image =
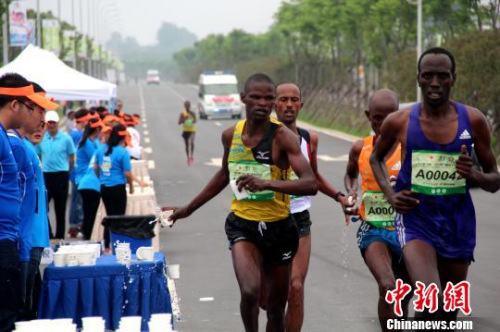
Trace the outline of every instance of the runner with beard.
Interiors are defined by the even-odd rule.
[[[311,168],[301,152],[297,137],[284,125],[270,117],[276,97],[275,84],[266,74],[255,74],[248,78],[240,98],[246,106],[246,119],[223,131],[222,142],[224,147],[223,164],[205,188],[187,206],[172,208],[164,208],[164,210],[175,210],[169,219],[173,221],[187,217],[223,190],[230,182],[235,194],[232,201],[231,212],[227,218],[225,227],[227,236],[230,243],[233,263],[241,294],[240,309],[242,318],[246,331],[258,331],[259,298],[261,286],[261,274],[264,274],[267,292],[267,331],[285,331],[285,308],[288,296],[291,263],[297,249],[299,236],[297,226],[290,216],[289,195],[314,195],[318,188]],[[293,181],[289,180],[290,166],[299,178]],[[237,199],[243,190],[248,197]]]

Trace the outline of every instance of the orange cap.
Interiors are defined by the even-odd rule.
[[[51,110],[56,109],[60,106],[58,104],[53,102],[50,98],[47,98],[43,92],[38,92],[38,93],[34,91],[33,84],[28,86],[20,87],[0,87],[0,95],[25,97],[32,101],[41,108]]]
[[[26,97],[32,101],[40,107],[46,110],[55,110],[59,108],[59,106],[57,103],[53,102],[53,98],[51,98],[47,97],[45,92],[36,92],[36,93],[26,96]]]

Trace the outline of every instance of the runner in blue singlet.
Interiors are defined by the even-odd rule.
[[[380,137],[371,158],[371,164],[378,182],[384,193],[399,214],[396,219],[396,227],[403,250],[404,260],[412,282],[420,281],[426,285],[434,283],[439,287],[440,303],[442,299],[442,291],[449,281],[455,284],[466,279],[469,265],[472,260],[476,241],[476,224],[474,207],[469,192],[470,185],[474,184],[489,192],[496,192],[500,187],[500,177],[492,151],[488,124],[483,114],[475,108],[450,100],[450,92],[456,78],[454,56],[443,48],[433,48],[423,53],[419,59],[418,82],[423,94],[423,103],[390,115],[383,124]],[[398,141],[402,144],[402,165],[395,191],[390,186],[384,161],[393,144]],[[446,312],[441,308],[433,314],[426,312],[417,315],[423,318],[437,318],[451,321],[456,319],[457,311]],[[473,147],[484,172],[474,170],[471,155]]]

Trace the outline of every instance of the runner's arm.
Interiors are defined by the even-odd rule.
[[[352,145],[349,153],[349,157],[346,169],[346,173],[344,177],[344,184],[347,191],[348,195],[356,195],[358,188],[358,180],[359,172],[358,161],[363,145],[363,140],[358,140]]]
[[[222,142],[224,149],[224,153],[221,168],[217,171],[209,182],[205,187],[190,203],[185,206],[177,208],[175,207],[165,207],[161,210],[174,210],[174,213],[169,218],[169,220],[174,221],[187,217],[190,215],[207,202],[217,195],[227,186],[229,182],[228,159],[234,128],[234,126],[225,130],[222,135]]]
[[[185,119],[185,117],[184,117],[182,112],[179,116],[178,125],[179,123],[179,125],[184,123]]]
[[[474,149],[479,162],[484,172],[476,171],[472,166],[472,159],[467,155],[460,156],[459,161],[457,161],[457,172],[462,176],[468,179],[479,186],[482,189],[489,192],[494,193],[500,189],[500,175],[498,171],[497,164],[491,148],[491,135],[487,121],[484,115],[479,110],[468,108],[470,120],[474,136]]]
[[[416,198],[412,197],[413,192],[408,190],[403,190],[396,193],[391,185],[385,163],[385,160],[394,145],[398,140],[399,132],[403,126],[405,113],[402,110],[389,115],[384,121],[381,127],[381,132],[370,158],[370,164],[374,175],[382,191],[385,195],[389,203],[400,213],[406,213],[412,210],[419,202]]]
[[[317,192],[317,184],[314,174],[310,165],[302,154],[299,143],[296,136],[289,129],[282,125],[277,129],[275,138],[282,153],[286,154],[291,167],[299,179],[294,181],[285,180],[269,181],[267,189],[287,194],[304,196],[309,195],[315,195]]]
[[[338,191],[319,173],[317,159],[317,155],[319,139],[318,135],[316,133],[309,131],[310,136],[311,140],[311,157],[310,164],[317,181],[318,190],[324,194],[332,198],[337,200],[336,195]],[[339,200],[342,197],[338,197]]]

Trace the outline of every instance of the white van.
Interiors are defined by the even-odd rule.
[[[159,71],[154,69],[151,69],[147,71],[147,85],[153,84],[158,85],[160,84],[160,80]]]
[[[241,118],[243,107],[238,90],[237,83],[237,79],[233,72],[229,71],[205,71],[200,75],[199,82],[199,100],[198,107],[200,119],[227,118]]]

